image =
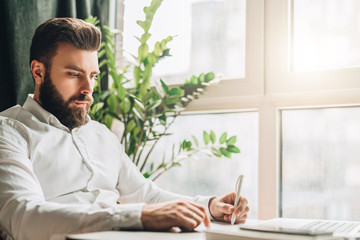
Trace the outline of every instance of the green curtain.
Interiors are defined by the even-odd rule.
[[[32,37],[37,26],[46,20],[53,17],[75,17],[83,19],[90,15],[96,16],[101,20],[101,24],[109,25],[109,0],[0,0],[0,72],[2,73],[0,79],[0,111],[4,110],[16,104],[23,104],[28,94],[34,92],[34,83],[31,75],[29,63],[29,56],[31,41]]]

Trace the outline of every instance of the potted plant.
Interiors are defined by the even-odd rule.
[[[215,83],[215,74],[211,72],[193,76],[178,87],[170,87],[160,79],[151,79],[153,68],[157,62],[170,55],[170,49],[166,46],[174,38],[170,36],[155,43],[151,51],[147,42],[151,35],[149,31],[154,15],[161,4],[162,0],[152,0],[151,4],[143,9],[145,16],[145,20],[136,22],[143,31],[142,35],[135,38],[139,41],[138,56],[134,56],[134,62],[127,65],[120,70],[115,67],[114,50],[114,35],[107,26],[100,27],[104,36],[98,56],[100,60],[99,67],[105,66],[107,70],[101,73],[96,83],[93,94],[94,102],[89,115],[95,120],[105,124],[110,130],[115,120],[123,123],[123,132],[120,138],[126,152],[132,161],[137,165],[144,176],[155,180],[165,172],[175,166],[181,166],[181,161],[198,153],[203,152],[211,156],[231,158],[232,153],[241,153],[236,144],[236,136],[228,136],[225,131],[218,139],[213,130],[203,131],[202,145],[194,135],[191,139],[186,139],[173,146],[170,159],[163,158],[162,162],[158,164],[148,161],[159,140],[170,134],[168,130],[178,115],[185,110],[186,105],[201,94],[208,85]],[[110,88],[102,89],[101,84],[102,79],[111,77],[112,83]],[[99,20],[90,16],[86,21],[98,26]]]

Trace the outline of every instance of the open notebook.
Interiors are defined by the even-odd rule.
[[[219,229],[206,230],[206,240],[221,239],[247,240],[258,239],[294,239],[315,240],[320,239],[324,240],[331,239],[360,239],[360,222],[344,221],[321,220],[307,219],[277,218],[265,221],[260,221],[255,224],[248,224],[238,225],[237,228]]]

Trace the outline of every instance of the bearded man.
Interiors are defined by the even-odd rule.
[[[188,197],[166,191],[158,187],[151,181],[144,178],[125,153],[123,148],[115,135],[110,132],[105,126],[89,118],[88,113],[93,100],[92,95],[95,79],[99,73],[97,53],[101,42],[101,33],[96,27],[79,19],[69,18],[54,18],[46,21],[37,28],[32,40],[30,55],[30,66],[35,85],[34,95],[29,95],[23,106],[18,105],[0,113],[0,230],[2,239],[50,239],[53,234],[64,234],[84,232],[128,229],[147,230],[168,230],[175,226],[185,231],[191,231],[202,223],[208,227],[211,219],[229,222],[234,211],[237,223],[245,222],[249,208],[246,198],[242,197],[237,208],[233,206],[236,193],[230,193],[221,197]]]

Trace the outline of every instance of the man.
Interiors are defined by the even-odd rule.
[[[30,54],[30,65],[35,84],[35,95],[29,95],[23,106],[14,106],[0,114],[0,224],[3,239],[49,239],[51,235],[82,232],[128,229],[165,230],[177,227],[185,231],[191,231],[202,223],[209,227],[209,217],[217,220],[230,222],[231,214],[235,211],[237,224],[245,222],[249,209],[246,198],[242,197],[239,206],[235,209],[233,205],[236,193],[231,193],[221,197],[187,197],[165,191],[159,188],[152,182],[144,178],[128,158],[116,137],[103,125],[90,119],[87,114],[92,103],[92,95],[95,78],[99,74],[97,52],[100,46],[101,34],[97,28],[79,19],[67,18],[55,18],[45,22],[38,27],[33,37]]]

